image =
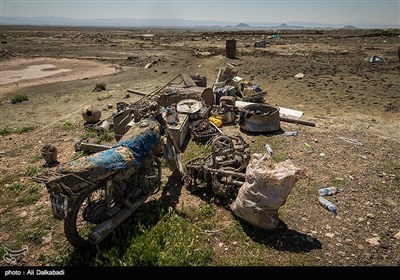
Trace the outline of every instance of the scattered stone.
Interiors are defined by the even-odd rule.
[[[345,256],[347,254],[343,251],[338,251],[338,255],[343,256]]]
[[[221,248],[225,245],[223,242],[221,242],[217,245]]]
[[[367,239],[366,238],[366,243],[367,241],[370,245],[377,246],[380,244],[380,237],[375,237]]]
[[[50,231],[49,233],[43,236],[42,239],[44,244],[50,243],[52,239],[52,234]]]
[[[320,153],[320,156],[323,157],[325,156],[325,153]]]
[[[154,65],[152,63],[148,63],[143,67],[146,69],[150,68]]]
[[[233,245],[237,245],[239,243],[235,241],[234,240]]]
[[[358,249],[363,250],[364,248],[365,247],[361,244],[358,244],[357,247]]]
[[[366,220],[365,219],[361,217],[359,217],[358,220],[358,222],[362,222]]]
[[[22,211],[19,216],[21,218],[23,218],[27,216],[28,215],[27,211]]]
[[[391,198],[386,198],[385,201],[386,201],[388,205],[395,207],[398,206],[398,203],[394,200]]]
[[[375,217],[372,213],[368,213],[366,216],[367,218],[374,219]]]
[[[398,231],[394,236],[394,238],[399,239],[400,239],[400,231]]]
[[[334,237],[334,233],[326,233],[325,236],[328,237],[333,238]]]

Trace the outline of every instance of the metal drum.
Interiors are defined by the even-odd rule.
[[[242,130],[249,132],[272,132],[280,130],[280,123],[279,108],[277,107],[264,104],[251,104],[244,107],[240,117],[239,123]]]

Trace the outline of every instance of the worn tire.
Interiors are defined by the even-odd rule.
[[[92,189],[81,194],[78,198],[74,200],[71,206],[71,210],[64,221],[64,232],[67,239],[71,245],[77,248],[86,248],[92,245],[89,241],[87,235],[86,239],[81,236],[78,231],[77,226],[77,222],[78,214],[82,204],[83,204],[87,197],[95,191],[102,187],[97,187],[99,188]]]

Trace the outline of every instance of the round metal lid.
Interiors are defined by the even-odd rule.
[[[202,102],[194,99],[185,99],[180,101],[177,104],[177,110],[179,113],[183,113],[190,114],[198,112],[202,107]]]

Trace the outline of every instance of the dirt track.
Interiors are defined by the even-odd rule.
[[[400,265],[400,81],[400,63],[397,53],[400,43],[400,30],[384,31],[380,30],[284,31],[279,39],[270,39],[266,48],[253,48],[253,43],[273,33],[269,31],[226,33],[153,30],[154,37],[143,37],[144,32],[123,30],[53,30],[49,29],[29,30],[6,28],[0,38],[7,44],[1,44],[2,65],[8,65],[20,59],[33,59],[51,64],[63,58],[78,59],[88,65],[102,63],[110,75],[94,77],[86,74],[85,66],[78,68],[85,73],[77,80],[59,80],[57,75],[46,77],[47,83],[34,85],[29,81],[16,87],[0,87],[0,129],[33,127],[33,131],[0,136],[0,186],[3,199],[0,205],[1,220],[0,243],[9,246],[30,245],[32,254],[23,261],[30,265],[51,264],[51,255],[68,246],[63,236],[61,224],[50,220],[50,207],[46,190],[40,190],[41,196],[37,203],[24,205],[16,203],[9,189],[14,174],[19,174],[15,180],[27,183],[26,169],[41,165],[40,149],[46,142],[58,146],[60,162],[69,161],[73,155],[73,145],[82,133],[82,119],[79,111],[83,104],[94,103],[102,109],[104,117],[111,115],[113,109],[107,109],[107,104],[114,104],[119,101],[131,102],[140,97],[133,95],[126,97],[128,87],[148,93],[180,73],[193,74],[198,73],[207,77],[210,87],[215,79],[219,68],[228,62],[235,64],[240,76],[250,80],[267,91],[266,101],[271,104],[304,111],[304,119],[316,122],[316,128],[282,123],[283,130],[298,130],[299,137],[287,137],[280,135],[258,137],[252,146],[253,152],[261,152],[264,142],[270,143],[275,153],[285,159],[290,158],[298,166],[307,168],[309,180],[301,180],[292,191],[280,217],[290,229],[277,235],[251,230],[248,234],[254,242],[264,244],[266,256],[275,260],[254,265],[296,264],[300,258],[308,265]],[[317,190],[325,184],[336,184],[341,190],[332,200],[338,208],[338,213],[335,217],[318,204]],[[50,240],[41,237],[37,240],[15,236],[15,227],[27,232],[39,215],[46,225],[43,236],[50,236]],[[224,251],[217,246],[225,236],[216,234],[208,241],[216,247],[213,265],[225,264],[232,254],[240,254],[245,247]],[[238,39],[238,59],[229,59],[224,56],[225,38]],[[183,190],[179,201],[189,205],[200,199]],[[218,211],[222,222],[228,223],[235,218],[221,207]],[[10,99],[17,95],[26,95],[30,100],[11,105]],[[104,81],[108,86],[105,92],[93,92],[94,84]],[[371,63],[366,60],[375,54],[385,59],[383,63]],[[208,57],[195,57],[194,50],[213,53]],[[151,69],[144,69],[144,64],[160,59]],[[238,127],[229,126],[229,133],[239,132]],[[303,72],[304,78],[298,79],[293,76]],[[255,137],[244,135],[250,143]],[[41,254],[48,256],[43,262],[39,258]],[[19,216],[25,210],[28,215]]]

